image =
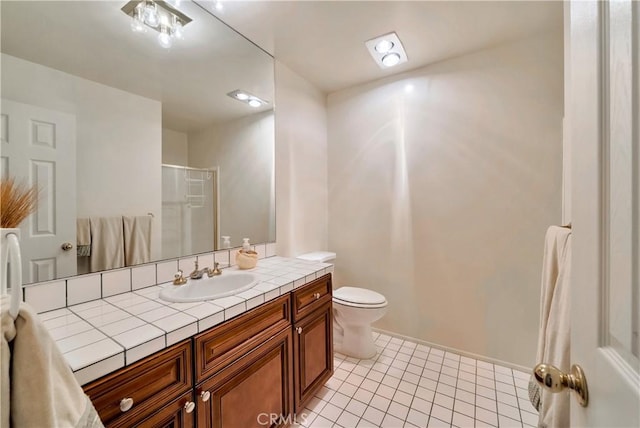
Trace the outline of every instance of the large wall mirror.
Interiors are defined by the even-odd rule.
[[[210,251],[240,245],[245,236],[253,242],[275,242],[274,147],[274,91],[273,58],[208,12],[211,2],[174,1],[134,2],[102,1],[9,1],[1,3],[1,177],[36,186],[39,191],[38,209],[21,226],[24,283],[32,283]],[[144,7],[154,7],[160,23],[154,29],[153,16],[146,16]],[[176,32],[175,22],[183,26]]]

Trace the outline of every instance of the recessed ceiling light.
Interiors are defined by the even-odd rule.
[[[230,97],[236,100],[247,104],[252,107],[256,108],[260,107],[269,103],[269,102],[254,95],[248,92],[243,90],[238,89],[226,94]]]
[[[390,51],[393,48],[394,44],[393,42],[386,39],[383,39],[378,42],[375,46],[375,50],[380,53],[386,53]]]
[[[382,68],[388,68],[408,61],[407,55],[399,38],[395,32],[392,32],[369,40],[365,43],[370,53],[378,65]]]
[[[391,67],[397,65],[400,61],[400,55],[396,53],[391,53],[384,56],[381,61],[387,67]]]

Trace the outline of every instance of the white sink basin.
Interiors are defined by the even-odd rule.
[[[253,273],[223,270],[222,275],[211,277],[206,276],[197,280],[189,279],[186,285],[177,286],[170,284],[165,287],[160,293],[160,298],[166,301],[173,302],[193,302],[209,300],[230,296],[249,289],[260,283],[258,279]]]

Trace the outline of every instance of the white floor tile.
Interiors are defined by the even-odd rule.
[[[309,415],[305,421],[298,421],[299,425],[306,428],[316,426],[352,428],[359,427],[459,427],[521,427],[537,425],[538,416],[528,402],[527,386],[530,374],[504,367],[382,334],[374,333],[378,354],[371,360],[359,360],[336,353],[334,357],[334,375],[307,405],[304,411]]]

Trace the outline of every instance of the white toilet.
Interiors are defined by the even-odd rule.
[[[333,291],[333,334],[334,350],[348,356],[360,359],[367,359],[376,356],[376,349],[372,334],[371,324],[379,319],[385,314],[388,303],[382,294],[367,289],[347,286],[339,288]],[[297,257],[301,259],[320,262],[332,262],[337,254],[330,252],[312,252]]]

